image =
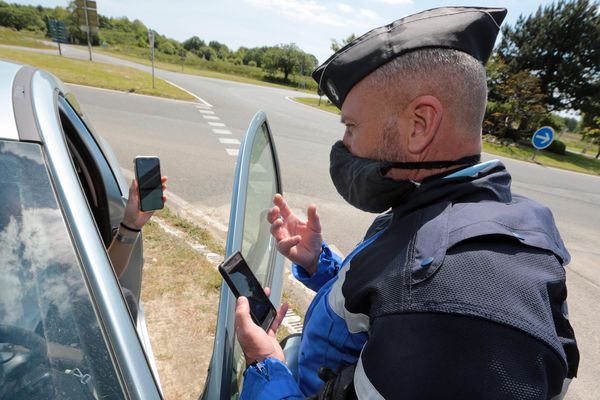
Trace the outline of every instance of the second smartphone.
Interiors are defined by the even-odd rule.
[[[271,325],[277,313],[276,309],[264,292],[264,290],[240,252],[238,251],[225,260],[219,267],[219,271],[227,284],[236,297],[244,296],[248,298],[251,316],[255,323],[260,326],[266,331]]]
[[[134,161],[136,178],[138,183],[138,190],[140,201],[140,210],[145,211],[151,211],[161,209],[164,207],[161,176],[159,157],[145,156],[137,156]]]

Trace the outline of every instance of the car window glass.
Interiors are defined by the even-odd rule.
[[[266,123],[262,123],[255,138],[248,171],[248,184],[245,210],[242,249],[242,253],[247,262],[263,286],[269,286],[272,272],[270,268],[274,254],[274,241],[270,233],[270,225],[266,218],[267,212],[272,206],[272,199],[277,190],[274,160],[270,145]]]
[[[0,141],[0,251],[0,366],[0,399],[18,399],[57,398],[64,399],[123,399],[124,394],[113,362],[83,276],[82,267],[77,256],[45,166],[41,149],[37,144]]]
[[[272,201],[273,197],[278,191],[276,168],[266,121],[258,129],[253,143],[248,170],[248,184],[246,198],[243,231],[242,253],[263,287],[271,286],[271,281],[273,273],[273,262],[276,252],[275,240],[270,233],[270,225],[266,218],[267,211],[273,206]],[[239,342],[235,338],[233,350],[232,397],[237,398],[242,384],[245,367],[245,360]]]

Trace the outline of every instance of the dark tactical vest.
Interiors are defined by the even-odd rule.
[[[382,229],[387,229],[377,240],[353,259],[342,287],[346,308],[349,312],[368,315],[371,321],[382,315],[412,313],[444,313],[482,318],[523,331],[544,343],[555,351],[568,369],[567,377],[575,376],[579,357],[573,332],[566,315],[566,292],[564,267],[570,260],[549,209],[529,199],[510,193],[510,176],[501,163],[497,162],[470,177],[426,180],[406,203],[377,218],[367,233],[367,237]]]

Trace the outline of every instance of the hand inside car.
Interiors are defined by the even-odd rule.
[[[292,212],[287,203],[281,194],[276,194],[273,200],[274,206],[269,211],[267,219],[271,225],[271,233],[277,241],[277,248],[282,254],[293,262],[303,267],[311,275],[315,272],[323,240],[320,221],[317,211],[316,205],[312,204],[308,207],[306,221],[300,219]]]
[[[236,335],[244,353],[247,366],[255,361],[262,361],[267,358],[272,357],[285,362],[283,351],[276,337],[276,332],[284,317],[288,308],[287,302],[281,305],[271,326],[266,332],[252,320],[248,299],[242,296],[237,299],[235,315],[235,329]],[[270,295],[270,288],[265,288],[265,294]]]
[[[145,212],[140,210],[140,203],[137,180],[135,178],[129,188],[129,197],[126,205],[122,222],[126,225],[136,229],[141,229],[153,215],[154,211]],[[166,190],[167,186],[166,184],[167,180],[167,176],[162,176],[161,178],[163,194]],[[162,195],[163,202],[167,202],[167,197]]]

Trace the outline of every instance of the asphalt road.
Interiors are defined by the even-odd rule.
[[[334,190],[328,175],[328,157],[331,144],[342,136],[343,130],[335,116],[285,99],[296,92],[223,81],[157,70],[157,75],[169,80],[199,96],[212,106],[159,99],[72,86],[89,118],[114,149],[121,164],[131,170],[133,156],[140,154],[155,154],[160,156],[164,172],[170,176],[169,189],[206,213],[226,224],[235,163],[236,140],[240,141],[252,116],[259,110],[266,111],[273,131],[281,165],[285,195],[296,210],[304,210],[311,201],[318,204],[326,239],[346,254],[358,242],[373,216],[355,210],[344,203]],[[600,384],[600,318],[595,311],[600,301],[600,251],[597,243],[600,238],[600,178],[502,158],[513,176],[513,189],[550,207],[572,257],[572,263],[568,268],[569,304],[582,355],[579,378],[572,384],[568,399],[596,399]],[[97,60],[135,66],[135,64],[97,55]],[[68,49],[79,56],[87,54],[78,49]]]

